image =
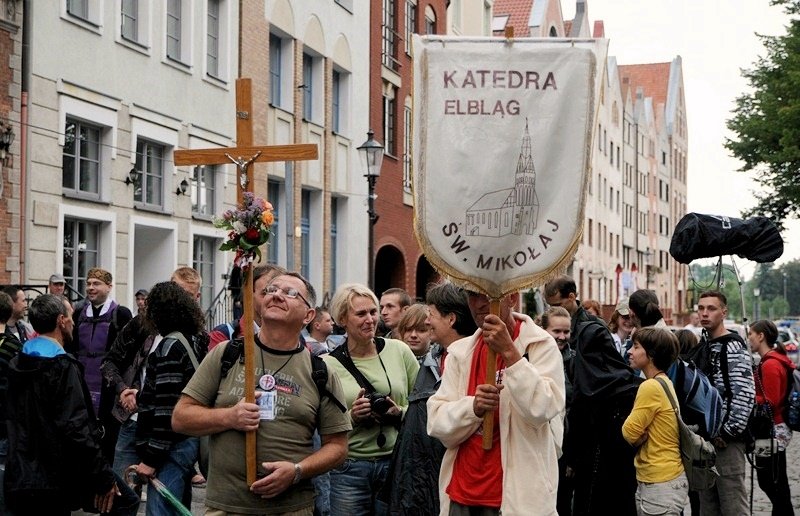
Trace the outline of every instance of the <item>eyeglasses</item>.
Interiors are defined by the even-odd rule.
[[[289,298],[294,299],[298,297],[302,299],[309,308],[311,308],[311,304],[306,299],[297,289],[293,288],[283,288],[276,285],[269,285],[263,289],[262,294],[265,295],[274,295],[280,291],[285,297]]]

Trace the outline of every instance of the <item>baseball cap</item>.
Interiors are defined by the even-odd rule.
[[[65,278],[62,274],[52,274],[49,279],[49,283],[55,284],[58,283],[66,283]]]
[[[145,296],[145,298],[148,294],[148,291],[145,289],[139,289],[135,294],[135,296]]]
[[[623,300],[618,303],[616,307],[616,311],[621,315],[625,316],[630,315],[629,305],[627,300]]]

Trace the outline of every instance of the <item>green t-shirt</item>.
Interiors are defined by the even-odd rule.
[[[419,368],[419,363],[411,350],[404,342],[394,339],[384,339],[385,344],[379,355],[367,358],[353,358],[353,362],[359,370],[380,394],[390,394],[391,398],[402,410],[404,415],[408,405],[407,396],[414,386]],[[397,436],[397,430],[391,425],[365,424],[355,424],[348,437],[348,458],[359,459],[391,455]],[[329,355],[323,356],[330,370],[335,371],[340,379],[344,393],[345,405],[350,409],[361,387],[338,359]],[[378,446],[377,439],[382,430],[386,441],[383,447]]]
[[[308,350],[304,346],[291,351],[273,350],[258,344],[254,358],[255,376],[246,386],[256,391],[259,377],[266,373],[273,375],[276,381],[276,419],[269,421],[261,421],[257,434],[256,455],[258,476],[262,474],[261,463],[280,461],[298,462],[312,454],[312,436],[316,427],[318,411],[320,435],[348,432],[351,428],[348,415],[342,412],[327,396],[321,398],[312,378],[312,365]],[[209,472],[206,495],[206,506],[238,514],[274,514],[298,510],[313,504],[315,492],[309,478],[274,498],[265,500],[249,491],[246,481],[245,432],[229,430],[210,436]],[[215,347],[203,361],[182,393],[209,407],[231,407],[244,397],[244,365],[236,360],[225,378],[221,378],[220,361],[227,343],[222,343]],[[333,370],[329,367],[327,389],[339,400],[344,400],[341,384]]]

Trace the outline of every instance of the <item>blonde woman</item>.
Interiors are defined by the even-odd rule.
[[[351,516],[387,514],[387,505],[376,497],[386,480],[391,456],[403,415],[408,405],[407,397],[413,386],[420,366],[410,348],[403,341],[375,337],[379,316],[379,303],[374,293],[364,285],[352,283],[339,286],[331,301],[330,312],[335,322],[346,329],[347,337],[345,342],[324,358],[327,364],[341,379],[345,401],[353,427],[348,436],[348,457],[344,464],[330,472],[331,477],[330,504],[331,514]]]

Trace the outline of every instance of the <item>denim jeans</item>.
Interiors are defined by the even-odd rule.
[[[157,471],[156,476],[176,498],[181,499],[186,506],[190,509],[191,499],[191,478],[195,474],[194,465],[198,459],[199,451],[199,438],[188,438],[180,442],[175,443],[170,451],[169,458]],[[148,487],[147,494],[146,515],[151,516],[163,516],[178,514],[170,503],[153,488],[152,484]]]
[[[122,423],[118,436],[115,451],[113,469],[116,474],[124,479],[125,470],[131,465],[137,465],[141,462],[135,448],[136,420],[129,419]]]
[[[374,459],[348,459],[340,466],[330,471],[330,510],[332,515],[363,516],[382,516],[388,514],[388,508],[387,504],[377,499],[377,495],[385,483],[389,469],[390,457],[383,457]]]
[[[330,474],[327,472],[312,478],[312,483],[316,492],[315,501],[314,516],[331,516],[330,505]],[[317,430],[312,437],[313,449],[316,453],[321,447],[321,439]]]

